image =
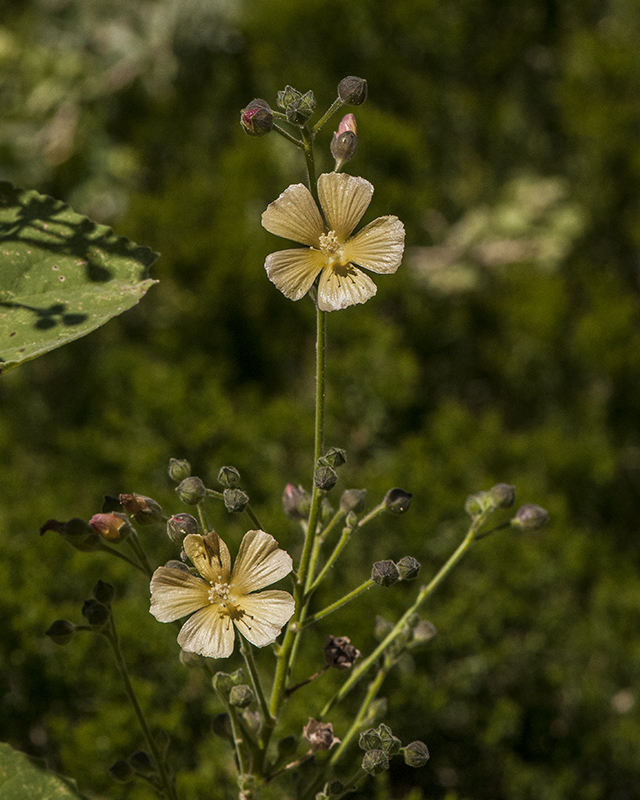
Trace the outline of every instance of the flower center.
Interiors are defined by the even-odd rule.
[[[319,240],[320,249],[327,258],[327,266],[342,266],[346,264],[343,253],[343,245],[341,244],[335,231],[329,231],[328,233],[320,235]]]
[[[231,589],[228,583],[211,581],[210,584],[211,587],[208,592],[208,598],[211,605],[217,606],[220,614],[228,614],[233,619],[238,619],[244,616],[244,612],[231,597]]]

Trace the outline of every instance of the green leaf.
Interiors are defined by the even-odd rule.
[[[68,781],[34,765],[30,759],[24,754],[14,750],[6,743],[0,743],[0,800],[55,800],[77,800],[80,796],[71,789],[72,781]]]
[[[110,228],[91,222],[61,201],[30,191],[17,190],[10,183],[0,182],[0,373],[87,334],[137,303],[155,281],[147,277],[148,269],[158,256],[149,249],[138,246],[124,238],[116,236]]]

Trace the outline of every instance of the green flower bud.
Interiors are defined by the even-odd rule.
[[[361,78],[354,76],[348,76],[340,81],[338,88],[338,96],[343,103],[353,105],[361,105],[367,98],[368,90],[367,81]]]
[[[188,652],[181,649],[179,655],[179,659],[182,665],[188,668],[198,668],[202,666],[204,662],[204,657],[197,654],[193,652]]]
[[[515,486],[504,483],[500,483],[492,487],[489,491],[492,504],[494,508],[510,508],[515,503]]]
[[[137,751],[136,753],[132,754],[128,760],[130,765],[135,772],[143,776],[148,777],[155,775],[157,771],[149,755],[143,751]]]
[[[311,116],[316,106],[316,102],[313,92],[310,90],[299,98],[286,105],[285,112],[288,122],[299,126],[303,126]]]
[[[385,771],[389,768],[389,757],[382,749],[373,749],[366,752],[362,761],[362,769],[370,775],[378,775]]]
[[[340,448],[332,447],[327,452],[319,461],[319,466],[325,466],[327,465],[336,468],[338,468],[345,464],[347,459],[345,450]]]
[[[236,487],[240,484],[241,478],[239,471],[234,466],[224,466],[220,469],[217,480],[220,484],[227,488],[232,488]]]
[[[412,497],[412,494],[405,491],[399,488],[393,488],[386,493],[384,500],[385,505],[387,510],[394,514],[398,514],[398,515],[406,513],[409,509]]]
[[[282,504],[284,512],[289,518],[299,520],[306,520],[309,516],[311,500],[309,493],[304,490],[302,486],[298,486],[288,483],[285,487],[282,498]]]
[[[406,556],[396,563],[400,578],[400,580],[411,581],[417,577],[421,565],[416,559],[410,556]]]
[[[266,101],[259,99],[255,99],[249,103],[247,107],[242,110],[240,121],[244,131],[251,136],[262,136],[267,134],[273,129],[274,121],[273,113],[269,105]]]
[[[476,518],[486,511],[491,506],[491,500],[488,492],[482,491],[477,493],[469,495],[466,500],[464,508],[467,514],[473,518]]]
[[[122,783],[127,783],[134,779],[134,773],[130,765],[127,761],[120,759],[111,766],[108,771],[110,776],[115,782]]]
[[[400,579],[399,571],[395,563],[391,560],[384,560],[375,563],[373,566],[371,578],[373,582],[380,586],[389,587],[397,583]]]
[[[110,606],[115,596],[116,591],[112,585],[99,579],[93,590],[93,596],[98,602],[106,606]]]
[[[62,537],[76,549],[82,552],[91,552],[100,549],[102,545],[100,536],[88,523],[78,517],[65,522],[49,519],[40,529],[40,535],[43,535],[46,531],[51,530],[58,532]]]
[[[240,797],[254,797],[258,786],[258,780],[255,775],[247,773],[248,774],[240,774],[237,779],[237,783],[240,790]]]
[[[223,495],[225,506],[228,512],[233,513],[238,513],[244,511],[249,502],[249,497],[247,493],[240,489],[233,489],[229,488],[224,490]]]
[[[401,740],[394,736],[390,728],[386,724],[382,723],[378,727],[377,732],[380,738],[381,745],[381,749],[390,756],[395,755],[400,752],[401,746]]]
[[[414,741],[403,748],[403,752],[405,763],[410,766],[416,768],[424,766],[428,762],[430,755],[427,747],[422,741]]]
[[[63,646],[69,643],[74,638],[76,631],[76,625],[70,621],[61,619],[53,622],[49,628],[44,634],[48,636],[57,644]]]
[[[320,466],[315,470],[314,477],[314,485],[319,489],[327,491],[331,489],[336,483],[338,479],[338,476],[335,470],[330,466]]]
[[[364,510],[367,493],[365,489],[362,490],[350,489],[343,492],[340,501],[340,508],[347,514],[350,512],[360,513]]]
[[[253,702],[255,698],[254,693],[250,686],[243,684],[231,687],[229,695],[229,704],[239,708],[245,708]]]
[[[191,534],[197,534],[198,530],[198,522],[191,514],[185,513],[179,513],[171,517],[167,523],[167,535],[175,544],[181,544],[185,536]]]
[[[83,605],[81,612],[93,630],[100,630],[104,628],[108,622],[110,617],[110,612],[109,608],[93,598],[89,598]]]
[[[370,728],[361,733],[359,739],[359,744],[360,748],[366,751],[372,750],[381,749],[381,739],[376,729]]]
[[[171,458],[169,463],[168,474],[171,480],[178,483],[191,476],[191,466],[188,460]]]
[[[164,517],[161,507],[154,499],[134,493],[132,494],[121,494],[119,498],[124,509],[134,520],[138,524],[143,526],[157,523],[163,521]]]
[[[413,641],[416,645],[428,642],[430,640],[437,634],[437,629],[429,620],[420,620],[413,628]]]
[[[516,515],[510,522],[511,526],[523,530],[529,530],[533,531],[541,529],[547,524],[549,517],[548,512],[541,507],[535,504],[526,504],[517,511]]]
[[[192,476],[184,479],[176,488],[176,492],[183,503],[190,505],[196,505],[205,499],[207,492],[206,488],[203,482],[200,478]]]
[[[229,673],[219,672],[214,675],[212,679],[212,685],[217,694],[226,702],[227,702],[232,688],[241,684],[244,683],[244,674],[241,668],[230,674]]]
[[[339,780],[334,780],[325,784],[324,790],[326,794],[329,798],[335,796],[342,795],[344,791],[344,784]]]
[[[92,529],[103,539],[111,544],[118,544],[126,540],[133,530],[129,521],[125,515],[117,512],[110,513],[101,513],[93,515],[89,522]]]

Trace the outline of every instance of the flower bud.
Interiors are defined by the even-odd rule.
[[[407,556],[395,563],[401,580],[408,581],[414,580],[417,576],[421,565],[416,559],[410,556]]]
[[[244,511],[249,502],[249,497],[247,493],[240,489],[236,488],[226,488],[223,493],[224,504],[228,512],[233,513],[238,513]]]
[[[109,608],[93,598],[90,598],[84,602],[81,612],[91,627],[96,630],[102,630],[110,619],[110,612]]]
[[[257,776],[248,773],[238,775],[237,780],[237,784],[240,791],[239,796],[239,800],[246,800],[255,797],[258,784]]]
[[[99,535],[88,523],[81,519],[77,518],[73,518],[67,522],[62,522],[51,519],[46,522],[40,529],[40,535],[43,535],[46,531],[51,530],[58,532],[62,537],[76,549],[82,552],[90,552],[102,548],[101,540]]]
[[[125,515],[117,512],[103,513],[96,514],[89,520],[89,524],[94,531],[103,539],[112,544],[118,544],[126,540],[132,531],[132,527],[129,521]]]
[[[330,466],[320,466],[315,470],[314,477],[314,485],[319,489],[327,491],[331,489],[336,483],[338,479],[338,476],[335,470]]]
[[[179,655],[179,659],[182,665],[188,668],[197,668],[201,667],[204,663],[204,657],[193,652],[185,651],[181,649]]]
[[[360,651],[355,648],[351,643],[349,637],[337,637],[329,636],[323,650],[327,667],[339,669],[348,669],[352,667],[355,661],[360,655]]]
[[[385,771],[389,768],[389,759],[387,754],[381,749],[373,749],[366,752],[362,761],[362,769],[370,775],[378,775]]]
[[[93,590],[93,596],[98,602],[108,607],[112,602],[115,596],[115,589],[112,585],[99,579]]]
[[[413,643],[418,644],[426,643],[434,637],[437,633],[436,627],[429,620],[419,620],[417,624],[413,628]]]
[[[188,460],[180,459],[170,458],[168,473],[171,480],[179,484],[183,480],[191,476],[191,466]]]
[[[287,86],[284,91],[278,92],[278,105],[283,108],[288,122],[299,126],[303,126],[312,114],[316,106],[315,98],[311,90],[303,94],[291,86]]]
[[[111,778],[118,783],[127,783],[134,779],[134,773],[130,765],[127,761],[120,759],[111,766],[108,771]]]
[[[405,491],[399,488],[393,488],[386,493],[384,500],[385,505],[387,510],[394,514],[400,515],[405,513],[409,510],[412,494]]]
[[[345,450],[340,448],[331,447],[324,456],[319,459],[318,466],[332,466],[330,467],[338,468],[345,464],[347,459]]]
[[[355,76],[348,76],[340,81],[338,88],[338,96],[343,103],[353,105],[361,105],[367,99],[368,89],[366,80]]]
[[[254,700],[254,693],[250,686],[242,683],[231,688],[229,695],[229,704],[239,708],[245,708],[251,704]]]
[[[326,496],[322,498],[320,505],[320,520],[323,525],[328,523],[334,515],[334,510],[332,504]]]
[[[364,510],[367,493],[365,489],[362,490],[350,489],[343,492],[340,501],[340,508],[347,514],[350,512],[360,513]]]
[[[156,774],[156,769],[149,755],[143,751],[138,751],[131,755],[128,760],[130,765],[136,773],[146,777],[152,776]]]
[[[466,500],[464,508],[467,514],[473,518],[480,516],[483,513],[490,507],[490,500],[489,493],[484,491],[469,495]]]
[[[376,729],[371,728],[361,732],[359,739],[359,747],[366,751],[378,749],[381,749],[381,739]]]
[[[140,525],[148,525],[157,523],[162,521],[164,517],[161,507],[154,499],[134,493],[132,494],[121,494],[119,498],[124,510]]]
[[[356,121],[354,115],[350,113],[344,116],[339,125],[337,131],[333,134],[333,138],[330,147],[331,152],[336,162],[335,168],[337,172],[346,163],[351,159],[357,150],[358,142]]]
[[[205,499],[207,492],[206,488],[202,480],[197,477],[191,476],[183,480],[176,488],[176,492],[183,503],[190,505],[196,505]]]
[[[242,684],[244,681],[244,674],[241,668],[230,674],[229,673],[219,672],[215,674],[212,679],[212,685],[217,694],[226,702],[233,687]]]
[[[517,511],[516,515],[510,522],[511,526],[523,530],[529,530],[533,531],[541,529],[547,524],[549,516],[547,511],[541,507],[535,504],[526,504]]]
[[[378,585],[386,587],[392,586],[400,580],[400,575],[395,563],[391,560],[385,560],[374,563],[371,577],[372,581]]]
[[[198,528],[198,522],[191,514],[185,513],[180,513],[172,516],[167,523],[167,535],[175,544],[181,544],[186,535],[193,534],[197,534]]]
[[[305,520],[309,517],[311,500],[310,495],[300,486],[295,487],[292,483],[288,483],[285,487],[282,498],[282,505],[285,513],[290,519]]]
[[[239,471],[234,466],[222,466],[218,474],[218,482],[226,488],[232,488],[236,487],[240,484],[241,478]]]
[[[427,747],[422,741],[415,741],[403,747],[403,752],[405,763],[410,766],[416,768],[424,766],[428,762],[430,755]]]
[[[317,752],[321,750],[328,750],[340,741],[333,733],[333,727],[331,723],[321,723],[310,717],[308,723],[303,730],[303,736],[310,744],[313,752]]]
[[[391,729],[386,724],[382,723],[378,726],[377,731],[381,744],[381,749],[390,756],[395,755],[400,752],[401,746],[401,741],[393,734]]]
[[[48,636],[57,644],[63,646],[69,643],[74,638],[76,631],[76,625],[68,620],[59,619],[53,622],[49,628],[44,634]]]
[[[374,636],[377,641],[382,641],[390,633],[394,626],[391,622],[376,614],[374,625]]]
[[[244,131],[251,136],[262,136],[267,134],[273,129],[274,121],[273,113],[269,105],[266,101],[259,99],[255,99],[249,103],[247,107],[242,110],[240,121]]]
[[[501,483],[494,486],[488,491],[494,508],[509,508],[514,504],[515,498],[515,486],[504,483]]]

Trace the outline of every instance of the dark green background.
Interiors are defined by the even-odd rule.
[[[253,141],[239,129],[239,110],[256,96],[273,101],[285,84],[314,92],[323,111],[342,76],[360,75],[369,81],[370,97],[357,113],[361,146],[348,171],[367,178],[377,189],[366,219],[393,212],[406,223],[408,256],[395,278],[377,278],[378,294],[369,304],[329,315],[328,444],[346,448],[349,460],[338,488],[367,486],[370,508],[394,484],[414,493],[411,513],[399,519],[385,517],[352,543],[324,596],[326,602],[367,578],[372,560],[410,554],[421,560],[426,580],[462,538],[465,496],[504,480],[517,486],[518,500],[548,507],[553,524],[541,534],[520,537],[507,532],[481,541],[433,600],[427,612],[440,633],[426,650],[402,662],[382,692],[389,698],[386,720],[403,742],[424,739],[433,757],[419,772],[395,765],[378,796],[456,800],[628,800],[639,793],[640,580],[638,576],[640,357],[638,270],[640,147],[640,2],[463,0],[444,3],[394,0],[231,2],[0,2],[0,174],[20,186],[50,193],[162,255],[152,272],[161,282],[137,308],[92,335],[16,370],[0,381],[1,647],[0,738],[39,756],[101,797],[147,798],[144,785],[128,792],[108,783],[106,767],[142,746],[104,644],[86,636],[61,650],[41,635],[55,617],[80,620],[80,606],[99,577],[116,584],[120,598],[115,610],[137,688],[154,724],[170,729],[183,770],[184,798],[219,798],[233,792],[233,765],[222,741],[210,735],[210,717],[219,710],[202,675],[178,664],[173,628],[160,626],[148,615],[146,582],[109,559],[75,552],[52,532],[39,539],[38,528],[47,518],[91,517],[107,494],[134,491],[152,495],[170,511],[181,510],[165,473],[169,457],[187,457],[202,478],[212,483],[221,464],[236,464],[264,526],[294,554],[301,540],[278,506],[286,481],[309,483],[313,409],[314,310],[309,300],[290,303],[266,280],[263,257],[282,244],[260,228],[260,212],[290,183],[303,180],[303,159],[274,134]],[[509,182],[523,175],[558,180],[583,226],[554,270],[527,262],[479,272],[469,290],[443,293],[421,280],[409,257],[412,248],[442,244],[455,222],[499,202]],[[349,635],[364,653],[372,650],[374,613],[396,619],[416,590],[403,586],[368,594],[321,627],[300,668],[300,680],[319,667],[325,634]],[[342,678],[332,674],[301,699],[285,725],[296,732]],[[215,526],[235,550],[247,523],[214,506]],[[142,534],[158,563],[174,555],[163,532]],[[329,170],[330,125],[317,137],[320,168]],[[333,719],[340,736],[355,708],[349,703]]]

